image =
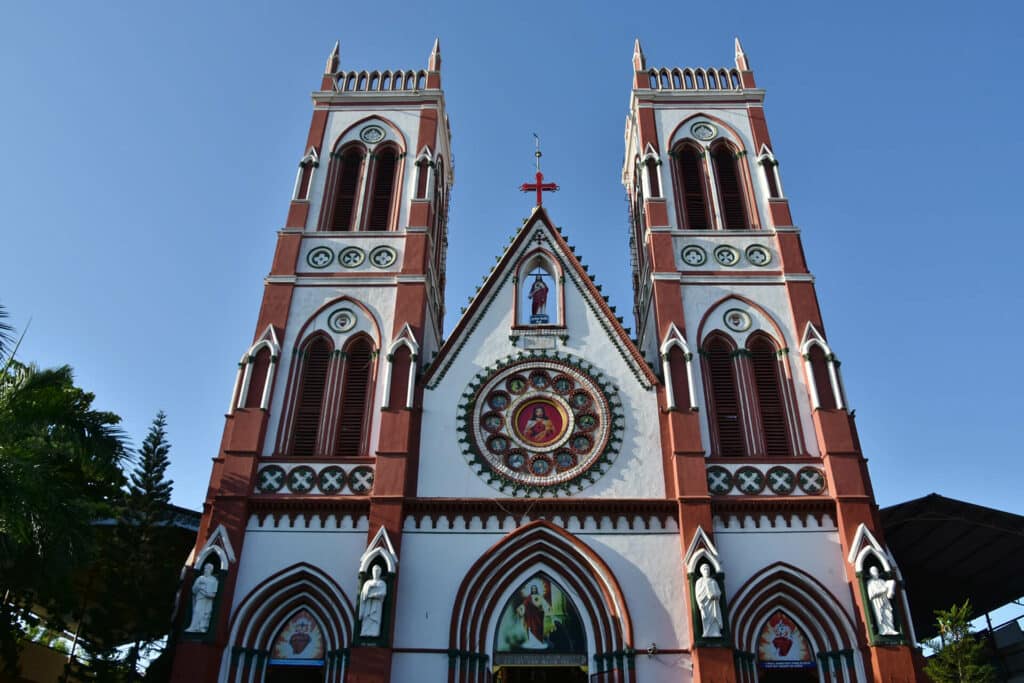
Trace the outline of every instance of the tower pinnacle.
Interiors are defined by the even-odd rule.
[[[633,62],[634,71],[641,71],[646,69],[646,60],[638,37],[636,38],[634,43]]]
[[[325,74],[333,74],[337,72],[340,60],[340,41],[337,40],[327,60],[325,67]]]
[[[432,71],[438,71],[441,67],[441,54],[439,40],[438,36],[435,40],[428,62],[428,69]]]
[[[750,71],[748,60],[738,37],[735,37],[735,58],[736,68],[741,71]]]

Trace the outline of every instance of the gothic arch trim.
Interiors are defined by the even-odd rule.
[[[372,324],[373,332],[373,340],[375,348],[380,348],[382,336],[380,324],[375,314],[364,304],[360,301],[347,295],[343,295],[326,302],[314,311],[298,331],[296,336],[297,342],[295,346],[296,348],[305,343],[304,337],[306,336],[307,331],[321,313],[327,309],[342,302],[347,302],[358,308]]]
[[[703,348],[706,341],[705,337],[711,335],[714,330],[722,331],[716,324],[713,330],[705,333],[705,326],[712,315],[717,313],[722,304],[730,300],[736,300],[756,310],[768,321],[772,328],[772,335],[780,348],[788,348],[788,343],[781,327],[775,317],[761,306],[745,296],[737,294],[729,294],[716,301],[709,306],[698,324],[697,331],[698,348]],[[740,337],[735,339],[738,347],[745,346],[745,340],[741,343]],[[734,336],[728,333],[723,333],[729,336]]]
[[[547,324],[547,326],[563,327],[567,324],[565,308],[565,276],[562,263],[551,250],[541,247],[537,247],[523,254],[516,264],[514,270],[514,287],[513,316],[514,326],[530,326],[528,315],[526,320],[522,320],[523,316],[521,310],[524,284],[532,265],[541,262],[547,265],[550,270],[550,274],[555,281],[554,285],[557,289],[557,314],[554,321]]]
[[[674,149],[677,144],[687,140],[694,142],[699,147],[706,149],[708,145],[702,145],[687,134],[688,130],[693,121],[699,119],[705,119],[715,122],[725,134],[716,138],[716,140],[725,139],[731,141],[738,150],[745,151],[744,139],[737,129],[720,118],[705,112],[697,112],[681,121],[673,130],[668,138],[670,148]]]
[[[590,655],[622,651],[633,644],[632,623],[622,590],[608,565],[591,549],[569,533],[543,520],[536,520],[510,533],[481,556],[470,569],[459,588],[453,605],[449,648],[455,651],[480,654],[491,653],[493,646],[493,632],[509,594],[519,583],[542,571],[577,598],[576,605],[589,636]],[[484,680],[475,667],[463,673],[466,683]],[[451,670],[448,681],[455,681],[455,671]]]
[[[399,127],[389,119],[376,113],[360,119],[347,127],[336,136],[332,142],[331,147],[332,151],[337,152],[341,147],[346,146],[348,142],[357,140],[345,140],[345,137],[351,132],[371,122],[379,122],[388,126],[391,130],[395,138],[394,142],[398,144],[400,153],[404,153],[408,149],[408,145],[404,135]],[[364,151],[368,153],[372,151],[363,144]]]

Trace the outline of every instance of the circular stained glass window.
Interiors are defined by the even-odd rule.
[[[459,415],[468,437],[464,451],[468,461],[491,486],[514,495],[553,495],[576,492],[593,482],[608,469],[617,453],[619,440],[617,434],[623,427],[620,404],[614,387],[602,378],[596,368],[567,355],[535,356],[510,358],[498,367],[477,377],[468,391]]]

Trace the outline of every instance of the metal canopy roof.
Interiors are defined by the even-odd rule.
[[[984,507],[933,494],[879,510],[886,541],[901,570],[908,593],[915,630],[920,640],[937,636],[934,612],[970,599],[976,617],[1024,596],[1024,516]]]

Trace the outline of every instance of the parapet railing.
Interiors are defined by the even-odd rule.
[[[423,90],[426,86],[427,78],[427,70],[398,70],[396,71],[344,71],[333,74],[337,92],[391,92]]]
[[[724,90],[742,90],[742,82],[739,70],[722,68],[675,68],[648,69],[647,73],[649,78],[649,88],[656,90],[699,90],[703,91]]]

